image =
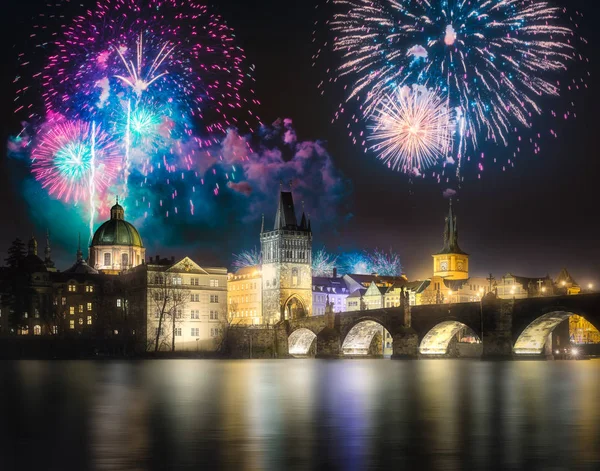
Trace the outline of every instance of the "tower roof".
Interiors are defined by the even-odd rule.
[[[281,191],[279,201],[278,208],[275,219],[274,229],[294,228],[297,226],[297,222],[294,205],[292,193]]]
[[[454,214],[452,204],[452,200],[450,200],[449,207],[449,211],[448,215],[445,219],[444,240],[444,245],[441,251],[435,255],[444,254],[463,254],[468,255],[463,251],[461,250],[458,244],[458,238],[457,219]]]

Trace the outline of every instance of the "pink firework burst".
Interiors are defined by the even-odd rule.
[[[111,184],[119,172],[122,159],[118,146],[111,140],[107,134],[93,125],[80,121],[65,121],[51,126],[47,131],[40,133],[37,144],[31,153],[33,175],[38,179],[49,194],[66,202],[88,200],[101,193]]]

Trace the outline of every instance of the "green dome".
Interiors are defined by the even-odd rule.
[[[124,220],[124,209],[117,203],[111,210],[111,219],[100,226],[96,231],[93,238],[91,246],[115,245],[143,247],[142,240],[136,228],[131,224]]]

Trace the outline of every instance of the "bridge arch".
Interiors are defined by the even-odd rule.
[[[469,339],[468,343],[477,344],[481,343],[479,336],[469,327],[464,323],[454,320],[448,320],[439,323],[429,330],[420,343],[419,348],[419,353],[424,356],[446,355],[450,353],[449,348],[451,341],[456,338],[461,334],[463,339]],[[468,356],[476,356],[481,355],[481,351],[474,351]]]
[[[542,355],[548,348],[548,354],[552,344],[548,345],[549,340],[551,343],[551,335],[556,328],[563,322],[575,315],[582,317],[592,324],[594,328],[598,329],[598,327],[592,323],[583,315],[569,311],[554,311],[546,313],[538,317],[527,325],[519,334],[513,348],[514,355]]]
[[[314,332],[306,328],[299,328],[291,333],[288,338],[288,350],[290,355],[295,356],[308,356],[311,352],[311,348],[314,344],[317,336]]]
[[[283,320],[289,320],[303,318],[308,315],[304,302],[301,297],[297,294],[291,294],[285,302],[283,306]]]
[[[363,318],[354,323],[343,338],[342,345],[342,354],[352,356],[384,355],[391,355],[393,346],[393,341],[392,336],[386,327],[379,321],[369,318]],[[373,342],[376,338],[381,340],[381,344],[376,346]]]

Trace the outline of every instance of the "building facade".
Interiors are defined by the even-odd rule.
[[[277,323],[282,320],[308,316],[313,315],[312,302],[312,233],[309,222],[304,212],[298,225],[292,193],[280,191],[278,206],[273,231],[264,231],[264,222],[260,235],[262,259],[262,306],[263,322],[267,324]]]
[[[346,299],[350,293],[344,279],[336,276],[336,277],[312,277],[313,303],[313,315],[324,315],[327,308],[327,303],[330,304],[334,313],[345,312],[346,308]]]
[[[220,347],[227,324],[227,268],[216,268],[202,267],[188,257],[176,261],[172,259],[162,259],[158,256],[145,263],[128,271],[125,275],[129,289],[128,296],[128,305],[134,317],[141,320],[140,328],[143,333],[146,351],[214,351]]]
[[[227,304],[229,319],[232,325],[243,324],[255,325],[263,323],[262,314],[262,277],[260,265],[241,268],[237,272],[228,274],[228,281]]]

